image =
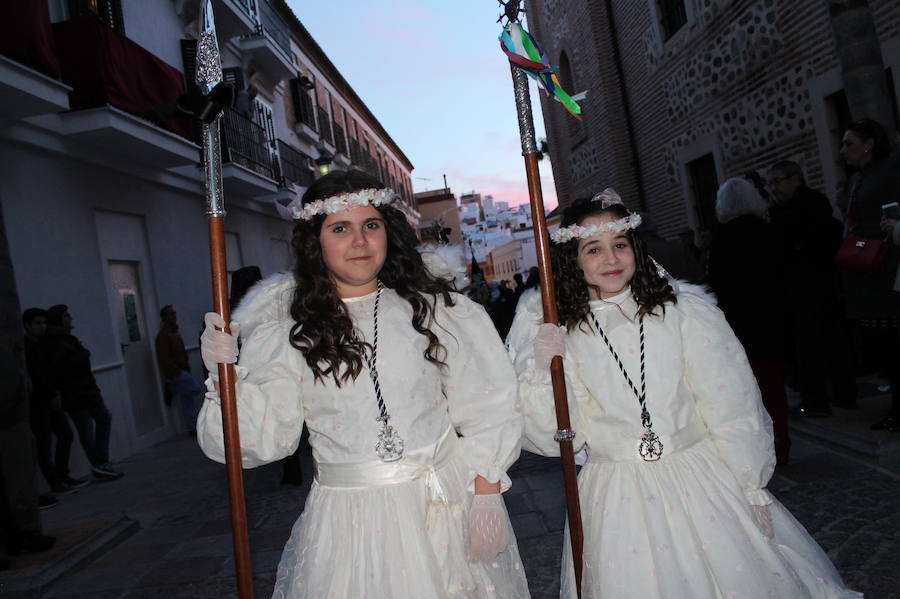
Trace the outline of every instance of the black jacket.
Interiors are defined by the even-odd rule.
[[[777,359],[782,357],[784,322],[781,297],[784,287],[784,276],[779,246],[771,226],[761,218],[751,215],[743,215],[717,227],[710,248],[708,271],[708,282],[717,296],[718,304],[751,359]]]
[[[837,298],[839,291],[838,271],[834,265],[834,258],[842,240],[842,225],[832,214],[832,208],[828,198],[821,193],[804,185],[798,189],[794,196],[788,202],[772,205],[771,220],[777,237],[784,266],[786,289],[793,300],[809,300],[813,297]]]
[[[42,345],[51,373],[52,379],[62,395],[63,408],[70,411],[89,408],[99,402],[102,397],[91,369],[90,353],[77,338],[52,327],[48,327]]]

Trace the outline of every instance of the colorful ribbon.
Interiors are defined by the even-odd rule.
[[[558,68],[550,65],[549,59],[538,42],[518,23],[513,22],[508,25],[500,36],[500,45],[502,50],[507,56],[511,63],[521,68],[533,78],[540,82],[548,95],[556,97],[574,117],[580,119],[581,109],[577,102],[563,89],[557,77],[556,72]]]

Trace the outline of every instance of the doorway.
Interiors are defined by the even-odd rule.
[[[108,272],[111,289],[110,303],[112,308],[116,334],[122,352],[134,416],[136,432],[139,437],[161,428],[165,423],[162,410],[158,399],[156,369],[154,365],[151,336],[148,331],[146,315],[143,301],[138,266],[136,262],[109,260],[108,265]]]

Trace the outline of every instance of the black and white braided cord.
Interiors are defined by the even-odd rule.
[[[640,376],[641,390],[639,391],[628,374],[619,356],[613,347],[600,325],[598,320],[594,314],[590,313],[592,319],[595,327],[599,335],[606,345],[629,386],[638,400],[641,408],[641,418],[642,426],[648,430],[652,428],[652,421],[646,405],[646,387],[645,364],[645,338],[643,316],[639,318],[640,362]]]
[[[376,366],[377,360],[378,332],[378,316],[380,299],[383,288],[383,284],[379,281],[374,305],[373,326],[373,337],[372,350],[371,354],[367,356],[367,364],[373,384],[380,413],[378,420],[386,423],[389,418],[383,398],[381,390]]]

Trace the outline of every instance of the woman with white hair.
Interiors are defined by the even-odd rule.
[[[717,192],[716,213],[719,225],[714,235],[710,251],[708,280],[718,298],[718,303],[745,349],[762,394],[763,402],[773,421],[777,463],[784,464],[788,461],[790,445],[787,416],[787,400],[784,389],[784,313],[777,309],[761,309],[761,297],[783,287],[783,274],[778,242],[767,220],[768,205],[751,182],[741,178],[733,178],[726,181]]]

